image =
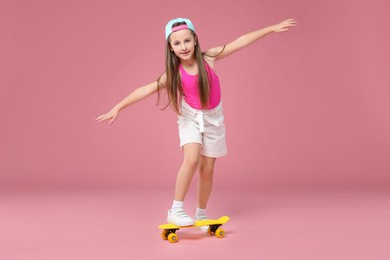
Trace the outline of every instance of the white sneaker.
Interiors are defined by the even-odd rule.
[[[209,228],[209,226],[201,226],[199,227],[196,228],[202,231],[202,232],[207,233]],[[194,219],[195,221],[200,220],[204,220],[208,219],[207,216],[202,216],[198,218],[195,216]]]
[[[184,209],[180,209],[175,211],[169,210],[168,213],[167,221],[172,224],[179,226],[189,226],[194,225],[194,221],[187,213]]]

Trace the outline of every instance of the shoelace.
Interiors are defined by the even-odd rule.
[[[188,213],[187,215],[186,211],[182,210],[178,210],[180,211],[175,212],[175,215],[179,218],[189,218]]]

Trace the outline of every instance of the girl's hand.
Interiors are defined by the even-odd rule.
[[[118,116],[119,112],[119,110],[115,108],[114,108],[108,112],[108,113],[100,115],[100,116],[96,118],[97,123],[98,122],[101,122],[107,120],[111,120],[109,121],[109,125],[110,125],[115,121]]]
[[[272,26],[273,33],[274,32],[282,32],[287,31],[289,27],[296,26],[296,20],[294,19],[288,19]]]

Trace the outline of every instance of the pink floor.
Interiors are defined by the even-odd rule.
[[[275,259],[319,260],[324,259],[339,260],[359,259],[381,260],[390,259],[390,222],[390,193],[378,192],[310,192],[306,191],[276,192],[263,192],[243,190],[215,191],[209,206],[209,215],[215,217],[225,214],[231,216],[231,221],[225,225],[226,237],[221,239],[202,233],[194,229],[185,229],[178,231],[180,241],[174,245],[161,239],[158,225],[165,221],[166,208],[170,205],[171,190],[134,191],[108,191],[4,192],[0,194],[0,260],[47,260],[77,259],[90,260],[108,259],[112,260],[133,259]],[[186,202],[187,210],[192,213],[194,198],[189,196]]]

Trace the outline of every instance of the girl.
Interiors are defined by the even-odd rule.
[[[220,60],[273,32],[282,32],[287,31],[289,27],[296,25],[296,21],[291,19],[248,33],[225,45],[212,48],[202,54],[194,26],[189,19],[177,18],[168,22],[165,29],[166,45],[166,70],[158,79],[144,86],[138,88],[112,108],[108,113],[99,116],[96,120],[100,122],[108,119],[110,126],[116,119],[120,111],[125,108],[157,92],[158,96],[161,89],[167,89],[169,105],[178,115],[178,121],[180,145],[184,153],[184,159],[177,175],[174,198],[172,207],[168,212],[168,222],[180,226],[194,225],[194,220],[207,218],[205,212],[212,186],[214,166],[217,158],[224,156],[227,152],[225,141],[225,130],[219,79],[214,70],[215,62]],[[199,175],[197,205],[194,219],[189,217],[183,207],[183,202],[194,174],[199,168]]]

